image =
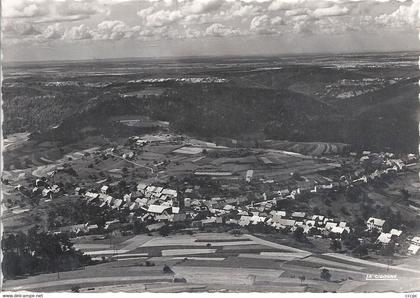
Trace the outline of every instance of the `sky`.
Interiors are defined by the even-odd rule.
[[[407,51],[420,49],[418,26],[420,17],[420,0],[2,0],[2,52],[4,61],[69,60],[138,57],[216,56],[229,55],[267,55],[313,53],[368,52],[387,51]]]

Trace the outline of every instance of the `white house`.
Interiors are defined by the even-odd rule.
[[[420,237],[418,236],[416,236],[412,238],[411,241],[412,244],[419,245],[420,247]]]
[[[392,237],[393,236],[389,233],[381,233],[377,239],[377,243],[378,242],[382,244],[388,244],[390,241]]]
[[[105,185],[103,185],[100,190],[103,194],[106,194],[108,192],[109,186]]]
[[[402,231],[400,230],[395,229],[391,229],[389,233],[394,236],[399,237],[402,233]]]
[[[376,228],[377,229],[380,231],[382,231],[382,228],[385,222],[385,220],[372,217],[370,217],[367,221],[367,226],[368,230],[372,230]]]
[[[413,244],[411,244],[408,249],[408,253],[412,255],[417,255],[420,249],[420,246]]]

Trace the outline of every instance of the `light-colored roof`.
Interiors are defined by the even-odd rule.
[[[295,220],[287,219],[280,219],[275,221],[277,225],[282,226],[294,226],[296,221]]]
[[[113,205],[117,208],[119,208],[121,205],[123,201],[121,199],[117,199],[115,200]]]
[[[313,215],[312,218],[312,220],[320,220],[320,221],[324,220],[325,216],[321,215]]]
[[[147,188],[147,184],[143,183],[139,183],[137,186],[137,190],[145,190]]]
[[[167,209],[171,207],[170,206],[158,205],[150,205],[147,210],[148,212],[152,213],[156,213],[160,214]]]
[[[172,207],[172,213],[177,214],[179,213],[180,209],[180,207]]]
[[[376,226],[382,227],[385,222],[385,220],[372,217],[370,217],[367,221],[367,222]]]
[[[285,217],[286,215],[286,211],[276,211],[274,210],[270,212],[270,214],[282,217]]]
[[[316,221],[314,220],[307,220],[305,223],[306,226],[310,227],[314,227],[316,223]]]
[[[398,237],[402,234],[402,231],[400,230],[395,229],[391,229],[390,232],[391,235],[394,235]]]
[[[294,212],[290,215],[293,217],[302,217],[300,218],[305,217],[306,213],[304,212]]]
[[[328,230],[332,230],[335,226],[336,228],[338,224],[334,222],[327,222],[325,225],[325,229]]]
[[[377,239],[377,241],[382,243],[384,244],[388,244],[390,242],[392,235],[389,233],[381,233]]]
[[[343,221],[342,220],[339,224],[339,226],[344,228],[345,227],[347,226],[347,223]]]
[[[415,244],[419,244],[420,246],[420,237],[418,236],[416,236],[412,238],[411,242],[413,242]]]
[[[176,197],[177,195],[177,191],[172,189],[163,189],[161,193],[165,195],[170,195]]]
[[[151,224],[145,227],[150,231],[154,231],[159,229],[164,226],[165,226],[165,223],[154,223],[156,224]]]
[[[408,250],[411,254],[416,255],[419,251],[420,250],[420,246],[413,244],[411,244],[408,249]]]
[[[345,231],[349,232],[349,228],[345,227],[335,226],[337,227],[333,227],[330,232],[333,233],[341,234]]]

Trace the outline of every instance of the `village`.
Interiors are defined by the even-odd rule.
[[[393,153],[351,152],[342,158],[332,157],[317,158],[314,170],[307,166],[295,170],[292,163],[276,177],[276,165],[280,157],[294,161],[296,165],[314,161],[306,156],[290,152],[277,152],[223,147],[212,143],[168,135],[150,135],[142,138],[137,136],[130,137],[124,146],[107,148],[83,155],[82,159],[85,164],[94,159],[113,160],[140,170],[143,179],[139,179],[133,174],[130,179],[110,178],[102,175],[103,179],[94,183],[61,183],[63,175],[74,176],[72,181],[82,180],[71,165],[71,162],[59,166],[33,181],[33,187],[18,185],[14,189],[36,201],[46,204],[64,197],[73,197],[83,202],[84,206],[92,206],[108,214],[103,220],[94,219],[69,225],[56,224],[52,229],[57,233],[67,232],[74,236],[99,234],[107,237],[115,231],[126,233],[157,233],[164,236],[181,231],[191,233],[221,227],[227,231],[247,231],[288,234],[298,239],[319,238],[331,241],[331,247],[338,251],[342,248],[341,241],[361,255],[368,255],[368,249],[387,255],[417,255],[420,250],[420,235],[409,231],[404,224],[398,223],[393,227],[393,221],[367,214],[362,227],[353,227],[354,221],[346,220],[330,211],[323,213],[316,207],[306,211],[296,205],[314,196],[327,198],[333,195],[347,193],[353,189],[395,177],[417,165],[417,156],[412,154],[396,158]],[[158,160],[154,154],[152,161],[142,163],[136,159],[157,148],[165,148],[194,164],[204,163],[196,168],[178,169],[187,162],[178,163],[175,158]],[[243,162],[240,158],[249,160],[250,156],[259,164],[253,168],[249,168],[249,162]],[[171,171],[177,173],[179,177],[164,174]],[[218,165],[215,160],[226,159]],[[175,170],[169,167],[175,163]],[[130,172],[125,168],[120,172]],[[115,168],[108,173],[116,173]],[[228,165],[234,163],[233,169]],[[209,164],[217,165],[209,168]],[[410,205],[415,211],[417,207]],[[208,158],[214,159],[209,163]]]

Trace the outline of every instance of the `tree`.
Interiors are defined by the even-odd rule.
[[[166,263],[163,268],[163,273],[167,274],[172,273],[174,272],[172,270]]]
[[[355,233],[351,232],[353,233],[347,234],[346,233],[345,237],[343,237],[343,243],[347,248],[352,249],[356,248],[359,244],[360,246],[360,242],[356,236]]]
[[[167,225],[164,226],[159,229],[159,234],[165,237],[168,236],[171,230],[169,226]]]
[[[298,227],[298,229],[297,227],[293,233],[294,238],[298,241],[303,241],[305,239],[304,230],[302,227]]]
[[[322,269],[321,273],[320,274],[320,278],[327,281],[330,281],[331,277],[331,275],[328,269]]]
[[[363,244],[358,245],[353,251],[353,254],[358,255],[360,258],[364,256],[368,255],[368,249],[367,245]]]
[[[395,251],[395,243],[392,239],[387,245],[382,246],[381,251],[381,255],[386,256],[393,256],[393,255]]]
[[[406,200],[410,197],[410,193],[406,189],[402,188],[401,190],[400,188],[400,192],[401,194],[403,199]]]
[[[332,240],[330,246],[331,249],[335,251],[343,249],[342,248],[342,246],[340,241],[338,240]]]
[[[303,275],[301,276],[299,276],[299,277],[301,284],[302,286],[302,284],[306,279],[307,278]]]

